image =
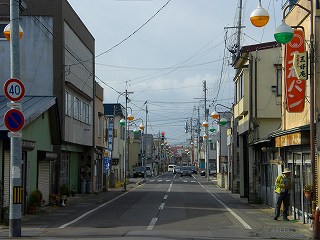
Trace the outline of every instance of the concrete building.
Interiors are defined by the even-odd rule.
[[[29,0],[25,11],[21,12],[21,19],[20,24],[24,31],[24,36],[20,42],[21,70],[21,79],[26,88],[26,95],[39,96],[55,96],[59,105],[59,123],[61,127],[61,144],[55,145],[52,150],[57,156],[55,163],[56,181],[51,189],[52,192],[58,193],[61,185],[67,185],[68,189],[79,193],[81,186],[81,181],[93,182],[93,166],[94,162],[93,155],[94,129],[93,113],[94,91],[94,48],[95,42],[93,37],[66,0],[60,0],[56,1],[44,0],[40,2],[35,0]],[[1,39],[0,44],[1,57],[0,74],[0,79],[8,79],[10,75],[9,70],[10,51],[8,41]],[[0,11],[2,27],[9,22],[9,8],[1,7]],[[10,2],[8,0],[4,0],[4,4]],[[1,87],[0,93],[3,94]]]

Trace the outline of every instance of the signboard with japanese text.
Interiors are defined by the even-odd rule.
[[[113,142],[113,138],[114,124],[114,117],[108,117],[108,121],[107,134],[107,148],[109,152],[109,158],[112,159]]]
[[[308,78],[308,62],[307,53],[305,52],[301,53],[298,53],[294,54],[293,60],[294,70],[295,68],[295,73],[298,79],[301,80],[307,80]]]
[[[106,174],[108,174],[108,172],[110,169],[110,158],[108,157],[104,157],[103,160],[103,164],[104,168],[103,166],[104,172]]]
[[[294,35],[292,39],[289,43],[285,45],[285,80],[286,102],[286,108],[288,112],[301,112],[304,110],[305,96],[306,82],[303,80],[297,78],[294,67],[293,62],[293,58],[294,54],[305,52],[305,45],[304,32],[299,29],[294,29]]]

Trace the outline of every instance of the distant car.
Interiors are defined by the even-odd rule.
[[[180,173],[181,177],[184,176],[190,176],[191,178],[192,174],[192,170],[190,166],[183,166],[182,168],[181,166]]]
[[[209,175],[213,176],[216,175],[216,170],[212,168],[210,169],[209,170]],[[201,176],[206,176],[206,170],[202,170],[200,173]]]
[[[194,166],[192,166],[191,169],[193,174],[198,174],[197,168]]]
[[[153,173],[152,167],[147,165],[146,167],[146,171],[144,172],[146,172],[146,176],[148,177],[152,177]]]
[[[168,172],[173,172],[173,170],[176,165],[172,164],[171,164],[169,165],[168,166]]]
[[[144,177],[144,172],[145,174],[144,167],[142,166],[138,166],[140,167],[136,167],[133,172],[133,177],[135,178],[140,177]]]
[[[174,175],[175,174],[179,174],[180,172],[180,166],[175,166],[173,170]]]

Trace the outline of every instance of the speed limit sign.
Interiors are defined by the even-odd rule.
[[[7,80],[4,85],[4,92],[7,98],[12,101],[18,101],[22,99],[25,93],[25,88],[22,82],[18,79],[13,78],[8,80]]]

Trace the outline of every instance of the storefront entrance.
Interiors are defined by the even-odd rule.
[[[291,197],[292,212],[295,219],[300,219],[304,224],[309,222],[308,216],[311,212],[311,200],[307,199],[304,195],[303,188],[304,185],[312,183],[312,170],[311,166],[310,153],[292,152],[287,154],[288,164],[289,168],[292,169],[292,183],[293,185]]]

